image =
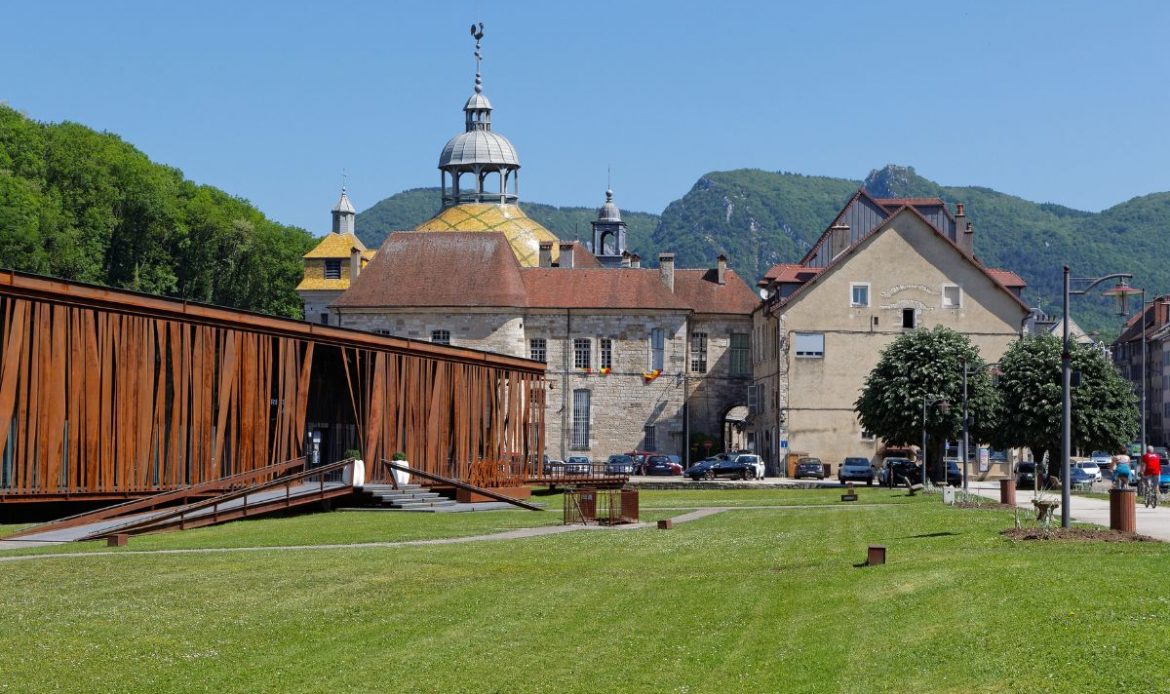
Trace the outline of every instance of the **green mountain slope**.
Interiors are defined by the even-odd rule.
[[[244,200],[185,179],[179,170],[153,163],[142,153],[113,134],[97,132],[75,123],[43,124],[31,120],[8,107],[0,106],[0,267],[299,318],[302,304],[294,289],[304,273],[301,257],[312,245],[312,237],[304,230],[275,224]]]
[[[382,200],[357,215],[355,224],[358,236],[368,247],[377,248],[388,234],[393,231],[412,229],[438,212],[441,202],[439,188],[419,188],[401,192]],[[561,239],[591,241],[593,232],[590,223],[597,219],[597,209],[584,207],[559,207],[529,202],[521,202],[524,212]],[[627,225],[627,245],[630,252],[640,254],[645,261],[657,261],[654,252],[657,247],[650,238],[659,221],[658,215],[622,210],[622,217]]]

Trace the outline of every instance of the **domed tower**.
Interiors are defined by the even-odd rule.
[[[539,245],[541,241],[553,241],[554,256],[559,254],[556,236],[526,215],[518,205],[518,173],[520,166],[518,154],[509,139],[492,130],[491,117],[492,107],[482,88],[480,42],[484,34],[481,23],[472,27],[471,33],[475,40],[476,74],[474,92],[464,105],[465,130],[449,140],[441,151],[438,167],[441,173],[442,209],[435,217],[416,227],[415,231],[499,231],[505,234],[518,260],[525,266],[536,266],[539,261]]]
[[[606,267],[620,267],[623,254],[627,251],[626,234],[626,224],[622,221],[619,208],[613,201],[613,189],[607,189],[605,202],[598,212],[598,218],[591,223],[593,232],[593,251],[599,262]]]

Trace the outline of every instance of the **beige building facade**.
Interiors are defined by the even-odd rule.
[[[1023,284],[1011,273],[986,269],[962,242],[937,227],[931,218],[955,221],[939,200],[900,202],[884,200],[879,203],[864,195],[849,202],[882,208],[872,227],[854,235],[840,221],[849,216],[847,207],[805,263],[774,268],[761,284],[768,288],[769,298],[755,313],[753,341],[756,346],[752,428],[759,449],[771,465],[781,470],[789,452],[818,457],[835,471],[845,457],[864,457],[879,463],[886,444],[861,428],[854,407],[865,379],[877,363],[884,347],[906,331],[944,326],[968,336],[986,362],[994,362],[1021,333],[1030,314],[1018,293]],[[831,255],[819,263],[809,262],[819,250]],[[960,223],[949,225],[961,234],[974,234]]]

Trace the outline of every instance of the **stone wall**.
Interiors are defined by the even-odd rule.
[[[528,357],[523,336],[524,317],[516,312],[505,313],[468,309],[457,311],[437,309],[433,312],[413,308],[409,309],[380,309],[372,311],[346,309],[338,317],[342,327],[426,341],[431,341],[433,330],[448,330],[451,345],[523,357]]]
[[[697,315],[692,318],[691,333],[707,333],[707,370],[702,373],[688,370],[689,394],[687,398],[691,432],[710,435],[718,441],[724,426],[724,419],[729,409],[737,405],[747,405],[747,386],[752,383],[752,364],[749,353],[746,373],[733,374],[731,370],[731,333],[742,333],[747,339],[750,350],[752,325],[751,316],[711,315]]]

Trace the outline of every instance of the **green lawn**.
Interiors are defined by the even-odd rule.
[[[1166,544],[1012,543],[998,534],[1012,523],[1010,512],[945,508],[936,496],[909,498],[893,492],[863,489],[862,506],[845,506],[819,491],[794,492],[825,497],[821,504],[792,510],[788,493],[752,490],[739,506],[777,506],[732,510],[667,530],[582,531],[521,540],[425,546],[173,554],[117,554],[1,563],[0,691],[237,692],[495,692],[1060,691],[1150,691],[1161,687],[1141,673],[1170,671],[1163,646],[1170,637],[1170,597],[1137,589],[1170,570]],[[464,535],[559,520],[559,513],[501,512],[461,514],[338,513],[242,523],[185,533],[133,539],[129,549],[235,546],[332,543]],[[643,492],[644,515],[674,515],[656,508],[705,506],[702,492]],[[888,565],[859,568],[870,542],[888,546]],[[732,493],[712,490],[712,501]]]

